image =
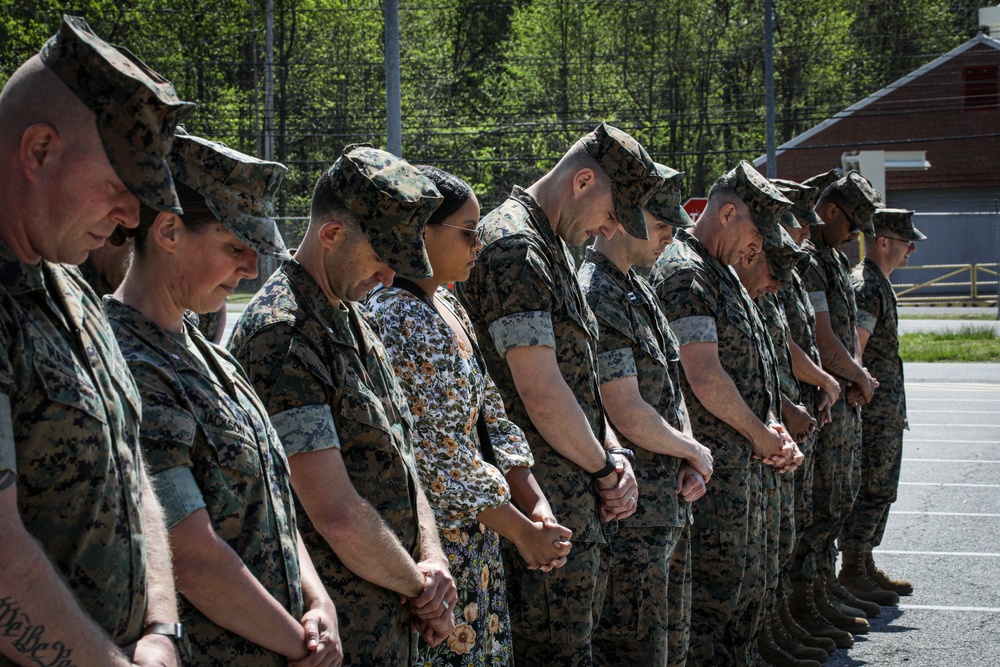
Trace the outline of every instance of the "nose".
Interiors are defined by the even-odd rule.
[[[133,229],[138,226],[139,220],[140,203],[136,196],[126,189],[116,195],[113,207],[108,218],[117,224],[129,229]]]
[[[396,272],[386,265],[376,272],[375,277],[385,287],[391,286],[394,277]]]
[[[246,259],[240,267],[239,270],[243,277],[251,280],[257,277],[258,273],[258,253],[252,249],[246,253]]]
[[[477,253],[482,249],[484,245],[481,236],[477,234],[476,238],[473,244],[473,250]]]

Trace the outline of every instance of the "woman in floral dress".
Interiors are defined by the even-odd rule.
[[[532,455],[520,429],[507,419],[499,393],[481,363],[472,326],[463,307],[443,285],[467,279],[481,245],[477,236],[479,204],[469,185],[452,175],[431,167],[418,167],[440,190],[445,200],[426,225],[425,241],[434,277],[414,282],[397,279],[392,286],[372,292],[367,303],[379,322],[384,344],[415,419],[414,449],[421,483],[431,503],[458,592],[455,633],[433,649],[422,642],[418,665],[511,665],[511,639],[499,535],[511,540],[529,565],[546,570],[562,565],[570,548],[571,531],[559,525],[531,473]]]

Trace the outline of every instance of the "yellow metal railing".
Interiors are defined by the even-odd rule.
[[[906,266],[896,270],[893,274],[893,284],[899,303],[909,305],[959,302],[972,306],[988,306],[995,305],[997,300],[997,287],[1000,282],[1000,266],[996,263],[982,263],[980,264],[951,264]],[[897,281],[906,270],[939,271],[945,272],[921,283],[905,283]],[[926,290],[933,287],[938,289],[928,294]],[[986,294],[981,293],[986,288]]]

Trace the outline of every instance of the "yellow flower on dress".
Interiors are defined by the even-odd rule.
[[[462,477],[462,473],[460,470],[456,469],[451,469],[453,470],[450,470],[449,474],[453,479],[457,481],[461,479]]]
[[[468,534],[468,533],[463,531],[461,534],[460,541],[462,545],[463,546],[467,546],[469,544],[470,538]]]
[[[461,388],[465,388],[467,386],[467,382],[466,378],[462,377],[459,377],[457,381],[457,386]]]
[[[455,630],[448,639],[448,644],[452,651],[458,654],[466,654],[470,652],[475,645],[476,635],[475,631],[471,626],[466,623],[462,623],[456,626]]]
[[[436,480],[431,483],[430,487],[433,493],[440,495],[444,493],[445,487],[443,483],[438,480]]]
[[[474,602],[470,602],[469,604],[465,606],[463,613],[466,620],[470,622],[474,622],[478,617],[478,604]]]
[[[458,448],[458,444],[453,438],[447,437],[442,440],[442,445],[451,452],[454,453]]]
[[[457,396],[456,392],[452,389],[448,388],[450,389],[447,389],[445,395],[448,400],[455,400]]]

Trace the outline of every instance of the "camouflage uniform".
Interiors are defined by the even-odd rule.
[[[789,280],[781,286],[777,295],[783,309],[791,338],[817,365],[822,365],[816,341],[815,329],[816,325],[815,314],[797,267],[791,271]],[[796,544],[792,547],[797,550],[797,546],[805,526],[810,521],[812,512],[812,495],[815,445],[818,437],[818,430],[799,446],[805,458],[802,464],[794,473],[795,505],[794,509],[796,536]],[[814,404],[817,388],[799,385],[799,400],[815,418]]]
[[[111,294],[115,291],[115,288],[108,284],[99,274],[89,258],[77,267],[77,269],[84,280],[88,284],[98,297],[102,297],[106,295]]]
[[[4,418],[0,433],[0,469],[17,473],[18,509],[26,529],[40,544],[90,617],[120,646],[138,640],[144,626],[146,607],[146,557],[141,494],[142,476],[138,436],[140,413],[140,397],[105,318],[101,303],[74,269],[44,261],[35,266],[23,265],[0,241],[0,336],[7,354],[0,361],[0,413]],[[0,665],[13,664],[0,657]]]
[[[760,588],[762,552],[762,466],[752,459],[751,442],[703,406],[682,374],[682,387],[696,440],[711,448],[716,463],[708,495],[700,501],[691,530],[692,591],[691,643],[687,662],[692,665],[744,665],[750,660],[763,592]],[[680,345],[698,342],[718,343],[720,363],[736,386],[748,407],[765,423],[777,410],[778,381],[773,356],[762,321],[734,272],[711,255],[707,248],[691,234],[681,229],[653,268],[651,279],[664,312]]]
[[[417,561],[420,529],[416,510],[417,474],[410,441],[411,420],[385,352],[361,306],[346,301],[333,307],[316,281],[298,263],[291,260],[271,276],[240,317],[228,346],[245,368],[272,419],[288,456],[338,447],[351,481],[360,496],[369,502],[402,545]],[[410,665],[415,654],[415,636],[410,633],[411,614],[408,607],[399,603],[396,593],[363,580],[345,567],[300,505],[297,506],[301,534],[324,584],[339,610],[338,621],[347,665]]]
[[[676,482],[680,458],[657,454],[632,444],[619,434],[622,445],[633,449],[636,458],[635,473],[642,495],[634,515],[628,518],[610,539],[612,560],[604,609],[593,639],[594,652],[600,665],[667,665],[669,612],[668,599],[668,561],[691,513],[689,504],[678,501]],[[682,431],[689,422],[680,387],[679,348],[650,286],[631,269],[626,275],[602,253],[589,248],[578,274],[581,285],[601,328],[597,359],[600,384],[626,377],[636,377],[642,399],[659,411],[671,426]]]
[[[548,573],[528,570],[509,542],[505,542],[505,566],[516,660],[525,664],[588,665],[592,662],[590,637],[601,616],[608,565],[608,552],[598,513],[598,501],[587,472],[554,450],[535,428],[513,382],[511,371],[504,358],[509,349],[519,346],[545,345],[554,348],[562,377],[573,392],[599,442],[603,442],[605,419],[596,382],[598,325],[582,294],[566,244],[553,233],[548,217],[531,195],[516,186],[508,199],[481,221],[483,249],[469,279],[457,288],[475,326],[478,339],[495,343],[482,348],[488,367],[503,398],[509,418],[522,427],[536,461],[532,470],[557,519],[573,532],[573,546],[566,565]]]
[[[178,335],[164,330],[136,310],[108,296],[104,301],[114,332],[142,395],[143,415],[140,441],[169,530],[198,509],[206,509],[216,534],[229,545],[267,592],[296,619],[304,615],[294,515],[287,465],[282,447],[265,411],[236,361],[221,349],[208,343],[191,323],[185,323],[186,331]],[[181,596],[179,613],[192,643],[194,665],[284,666],[288,659],[219,626]]]
[[[18,514],[27,532],[35,538],[83,610],[121,647],[139,639],[147,619],[147,560],[141,491],[143,475],[138,439],[140,397],[105,317],[101,303],[75,269],[43,260],[34,266],[21,263],[7,245],[0,241],[0,337],[5,354],[0,361],[0,470],[16,474]],[[101,41],[82,18],[64,16],[58,33],[41,49],[40,59],[94,114],[107,157],[127,188],[143,202],[162,210],[177,206],[165,155],[175,123],[194,107],[178,99],[172,86],[130,55]],[[40,663],[63,664],[70,654],[57,643],[46,648],[37,637],[21,637],[21,643]],[[13,662],[0,656],[0,666]]]
[[[813,509],[811,520],[802,532],[794,565],[791,574],[797,579],[814,579],[820,572],[831,573],[836,557],[834,542],[858,492],[859,477],[855,473],[861,446],[861,423],[858,409],[849,407],[846,402],[846,382],[841,379],[841,396],[832,408],[832,421],[820,430],[814,454]],[[833,332],[852,355],[857,348],[857,310],[853,291],[850,284],[848,260],[842,251],[826,245],[817,235],[803,243],[803,248],[809,255],[809,262],[802,271],[801,276],[815,312],[829,312]]]
[[[899,347],[896,297],[889,280],[872,260],[866,259],[852,271],[851,281],[858,308],[858,325],[871,333],[863,353],[863,364],[880,383],[871,401],[862,408],[863,436],[861,467],[861,489],[851,514],[847,517],[840,539],[840,548],[845,551],[870,551],[881,543],[891,503],[895,502],[901,467],[903,430],[908,428],[904,387],[903,364],[898,352]]]

